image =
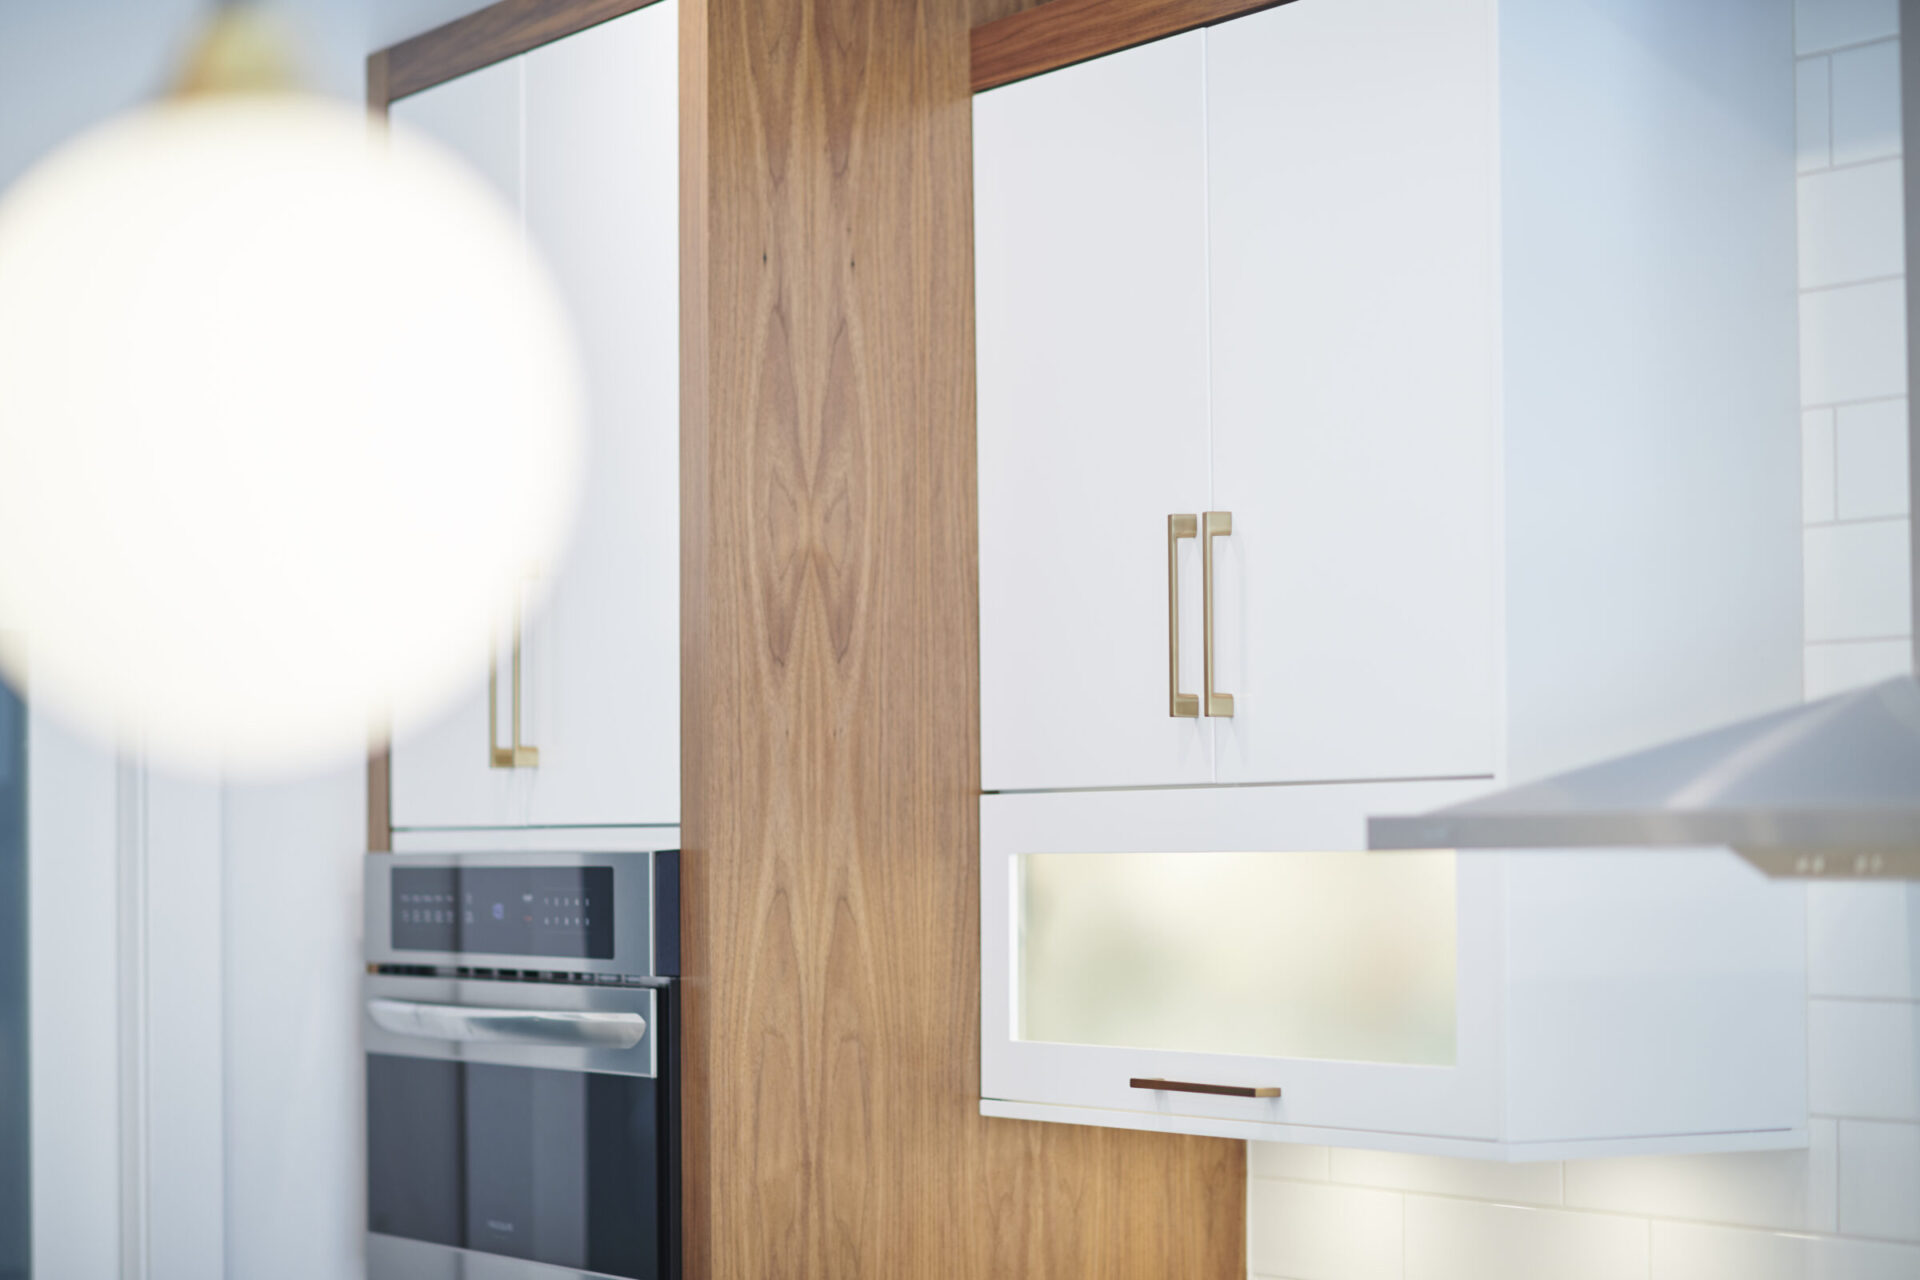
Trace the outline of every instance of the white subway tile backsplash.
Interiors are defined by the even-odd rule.
[[[1811,1110],[1821,1115],[1920,1122],[1920,1002],[1823,998],[1809,1001],[1809,1086]]]
[[[1809,1145],[1805,1150],[1673,1157],[1569,1161],[1566,1166],[1566,1205],[1573,1208],[1793,1230],[1834,1230],[1837,1222],[1837,1127],[1834,1121],[1816,1119],[1810,1124]]]
[[[1828,883],[1808,888],[1812,1119],[1806,1151],[1509,1165],[1285,1144],[1249,1145],[1249,1263],[1252,1276],[1284,1280],[1920,1280],[1920,885]],[[1796,179],[1799,201],[1803,496],[1805,576],[1805,694],[1819,698],[1911,670],[1906,404],[1905,303],[1897,0],[1794,0]]]
[[[1642,1219],[1490,1204],[1477,1201],[1409,1196],[1406,1202],[1406,1280],[1612,1280],[1646,1280],[1649,1269],[1649,1224]]]
[[[1906,519],[1814,527],[1804,530],[1804,585],[1805,635],[1808,642],[1895,637],[1909,632],[1911,621],[1910,551]]]
[[[1908,444],[1908,401],[1903,399],[1843,407],[1837,411],[1835,434],[1835,457],[1837,468],[1837,514],[1839,519],[1864,519],[1907,515],[1909,503]]]
[[[1809,988],[1812,995],[1920,1000],[1920,883],[1849,883],[1833,882],[1808,885]]]
[[[1809,645],[1805,653],[1804,681],[1807,700],[1814,700],[1912,672],[1913,645],[1909,639],[1901,638],[1883,641],[1822,643]]]
[[[1806,54],[1895,35],[1898,31],[1898,0],[1794,0],[1794,20],[1796,53]]]
[[[1849,1235],[1920,1242],[1920,1125],[1847,1119],[1840,1124],[1841,1157],[1840,1230]]]
[[[1555,1205],[1561,1203],[1561,1167],[1557,1162],[1506,1163],[1334,1148],[1331,1154],[1331,1177],[1334,1182],[1524,1204]]]
[[[1326,1181],[1328,1177],[1328,1149],[1324,1147],[1285,1143],[1250,1142],[1248,1146],[1249,1176],[1316,1181]]]
[[[1901,154],[1901,101],[1898,40],[1893,40],[1832,54],[1830,107],[1831,163],[1849,164]]]
[[[1799,279],[1802,288],[1817,288],[1900,274],[1904,266],[1902,162],[1897,159],[1806,174],[1798,177]]]
[[[1835,518],[1837,497],[1837,472],[1835,410],[1817,409],[1802,413],[1803,501],[1803,520],[1807,523],[1829,522]]]
[[[1795,95],[1796,107],[1796,166],[1800,172],[1827,167],[1831,163],[1830,64],[1826,56],[1799,59],[1796,65]]]
[[[1254,1179],[1249,1183],[1248,1264],[1252,1272],[1295,1280],[1399,1280],[1403,1275],[1403,1208],[1401,1196],[1384,1192],[1297,1182]]]
[[[1906,395],[1904,282],[1898,279],[1804,293],[1800,300],[1800,332],[1802,404],[1808,406]]]
[[[1657,1222],[1652,1225],[1652,1280],[1913,1280],[1920,1275],[1920,1247],[1840,1238],[1782,1234],[1684,1223]]]

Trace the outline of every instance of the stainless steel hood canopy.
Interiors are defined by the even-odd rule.
[[[1371,818],[1368,835],[1373,849],[1729,846],[1772,876],[1920,879],[1920,682],[1901,678],[1647,749],[1425,815]],[[1920,388],[1911,387],[1908,398],[1915,667],[1920,672]],[[1920,138],[1920,39],[1901,42],[1902,122],[1907,139]],[[1920,258],[1920,164],[1909,164],[1905,174],[1907,262]],[[1906,276],[1909,379],[1920,377],[1920,270]],[[1920,0],[1900,0],[1903,30],[1920,30]]]
[[[1421,816],[1372,818],[1368,827],[1373,849],[1729,846],[1770,875],[1920,879],[1920,682],[1903,677],[1655,747]]]

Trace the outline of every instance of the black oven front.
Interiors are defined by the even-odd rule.
[[[368,1274],[371,1280],[554,1280],[579,1277],[674,1280],[679,1276],[677,1037],[677,854],[523,854],[446,856],[373,855],[367,861],[367,968],[363,1022],[367,1070]]]

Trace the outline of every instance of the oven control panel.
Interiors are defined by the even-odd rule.
[[[370,855],[366,861],[366,959],[374,967],[478,969],[533,973],[552,971],[601,979],[674,976],[678,971],[678,851],[655,851],[620,854],[568,854]]]
[[[473,952],[530,957],[612,959],[614,954],[615,905],[612,867],[396,867],[391,870],[391,944],[394,950],[468,954]]]

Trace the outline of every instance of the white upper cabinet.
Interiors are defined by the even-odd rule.
[[[1806,1144],[1805,899],[1800,887],[1768,881],[1725,850],[1550,853],[1363,853],[1367,812],[1417,812],[1467,797],[1470,783],[1426,782],[995,795],[982,798],[982,1112],[997,1116],[1506,1160],[1793,1147]]]
[[[490,709],[488,684],[480,683],[459,697],[449,709],[429,725],[403,728],[392,748],[392,818],[395,826],[514,826],[526,821],[529,778],[522,771],[491,768],[488,748]],[[389,114],[396,124],[415,128],[448,146],[498,188],[518,212],[524,210],[521,131],[523,60],[514,59],[462,76],[392,103]],[[513,622],[504,619],[494,642],[501,659],[511,655]],[[504,673],[497,712],[511,720],[510,673]]]
[[[534,567],[523,618],[502,622],[495,681],[480,683],[440,721],[403,731],[393,750],[392,815],[396,829],[674,825],[679,821],[678,428],[678,211],[677,26],[674,0],[663,1],[393,104],[392,116],[447,141],[517,198],[529,241],[552,272],[574,327],[589,412],[584,491],[572,542],[558,563]],[[519,652],[518,744],[515,764],[515,643]]]
[[[532,779],[529,819],[536,825],[678,823],[680,798],[678,113],[676,7],[668,1],[535,50],[526,56],[526,222],[529,239],[551,267],[570,308],[583,358],[591,417],[584,501],[573,548],[557,571],[548,608],[533,620],[528,638],[530,727],[543,755]]]
[[[1791,19],[1789,0],[1666,6],[1627,0],[1297,0],[1259,13],[983,93],[975,97],[982,659],[982,1110],[993,1115],[1512,1159],[1795,1146],[1805,1141],[1805,966],[1799,890],[1760,879],[1728,852],[1364,854],[1367,816],[1416,812],[1799,701],[1801,655]],[[1169,690],[1176,616],[1182,690],[1200,715],[1180,717]],[[1195,519],[1169,583],[1167,520]]]
[[[1498,397],[1497,141],[1485,125],[1494,115],[1494,46],[1487,23],[1461,21],[1461,5],[1430,0],[1305,0],[1206,31],[1211,327],[1212,509],[1232,514],[1232,534],[1216,542],[1215,625],[1218,685],[1235,696],[1234,715],[1215,719],[1218,781],[1241,782],[1488,775],[1495,771]]]
[[[1493,108],[1492,48],[1419,0],[1376,0],[1349,5],[1303,4],[1158,42],[980,95],[975,104],[983,781],[988,790],[1485,775],[1495,771],[1498,283],[1494,260],[1497,149],[1483,122]],[[1167,526],[1175,514],[1199,521],[1192,539]],[[1210,608],[1213,679],[1205,680]]]
[[[981,607],[982,773],[988,789],[1191,783],[1212,780],[1211,732],[1202,716],[1170,716],[1168,516],[1198,514],[1209,500],[1204,35],[1194,32],[977,97],[974,118]],[[1180,690],[1198,695],[1201,679],[1200,564],[1196,538],[1177,541],[1182,586]]]

